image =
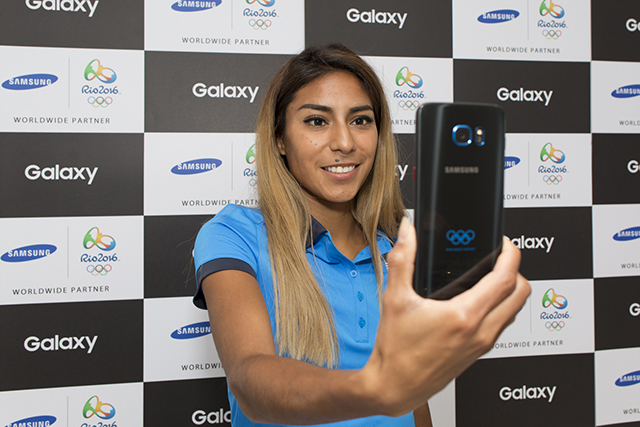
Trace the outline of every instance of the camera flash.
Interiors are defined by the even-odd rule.
[[[474,140],[475,144],[481,146],[483,146],[485,142],[484,131],[485,130],[481,127],[476,127],[474,130],[475,135]]]

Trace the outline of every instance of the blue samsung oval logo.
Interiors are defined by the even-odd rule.
[[[514,10],[503,9],[505,10],[498,10],[487,12],[481,15],[477,18],[479,22],[484,23],[492,24],[497,23],[501,23],[511,21],[519,16],[519,11]]]
[[[505,158],[505,170],[515,166],[519,164],[521,160],[518,157],[508,156],[506,157]]]
[[[640,383],[640,370],[638,371],[631,372],[629,373],[624,375],[618,379],[616,380],[615,385],[620,387],[624,387],[634,385]]]
[[[44,244],[40,244],[38,245],[33,245],[17,248],[4,253],[0,258],[2,261],[9,262],[24,262],[39,259],[53,254],[57,249],[54,245]]]
[[[220,5],[222,0],[183,0],[175,2],[171,7],[173,10],[181,12],[194,12],[208,10]]]
[[[622,230],[615,234],[614,233],[613,239],[617,241],[625,241],[634,240],[640,238],[640,226],[636,226],[638,227],[633,227]]]
[[[53,416],[41,415],[43,416],[37,416],[26,418],[10,423],[5,427],[13,427],[34,426],[41,426],[46,427],[51,425],[55,423],[57,419]]]
[[[196,338],[210,334],[211,332],[210,322],[205,321],[184,326],[176,330],[171,333],[171,337],[175,339],[189,339]]]
[[[634,85],[630,85],[621,87],[613,91],[611,95],[616,98],[628,98],[635,97],[640,95],[640,84],[636,84]]]
[[[205,158],[203,159],[197,159],[183,162],[173,167],[171,170],[172,173],[180,175],[187,175],[203,173],[218,168],[222,164],[222,160],[211,158]]]
[[[11,90],[26,90],[35,89],[48,86],[54,83],[58,80],[57,76],[50,74],[30,74],[11,78],[2,83],[3,88]]]

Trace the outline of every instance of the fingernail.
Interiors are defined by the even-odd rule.
[[[401,221],[398,233],[397,243],[401,243],[405,241],[407,237],[409,230],[408,226],[409,222],[410,221],[406,218],[408,217],[403,217]]]

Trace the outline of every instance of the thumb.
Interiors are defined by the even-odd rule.
[[[388,281],[387,290],[405,287],[413,288],[413,282],[414,266],[416,251],[416,236],[415,229],[405,216],[401,222],[398,232],[398,236],[396,244],[392,250],[387,254],[388,270]]]

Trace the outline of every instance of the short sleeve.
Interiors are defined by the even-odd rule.
[[[197,290],[193,300],[194,304],[199,308],[206,309],[206,304],[201,286],[205,277],[216,272],[226,270],[237,270],[246,272],[256,278],[257,264],[257,254],[259,244],[258,227],[263,226],[262,217],[256,210],[235,205],[231,205],[226,207],[202,227],[197,236],[194,248],[194,260],[196,271],[196,280]]]

